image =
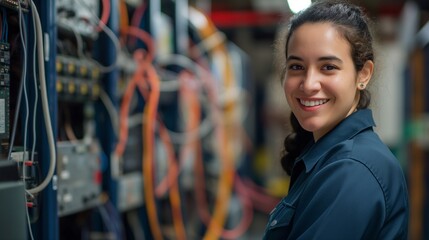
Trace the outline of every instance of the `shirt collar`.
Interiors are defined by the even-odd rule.
[[[302,154],[298,157],[297,161],[302,160],[304,164],[307,173],[315,166],[319,159],[323,157],[328,151],[338,143],[352,138],[360,132],[375,125],[372,115],[372,111],[369,109],[363,109],[357,111],[353,113],[342,121],[336,127],[321,138],[316,142],[312,141],[305,149]]]

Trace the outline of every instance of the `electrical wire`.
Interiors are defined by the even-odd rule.
[[[199,54],[198,55],[192,57],[200,58],[203,54],[203,53],[212,51],[220,45],[225,44],[226,40],[226,38],[224,34],[218,31],[216,31],[209,36],[203,39],[198,43],[192,47],[191,52],[195,52]]]
[[[120,0],[119,4],[120,4],[119,8],[120,16],[120,33],[127,29],[129,25],[129,18],[128,14],[127,5],[125,0]]]
[[[186,239],[186,234],[185,225],[183,221],[183,218],[181,210],[181,201],[179,189],[178,181],[176,181],[171,185],[170,196],[170,202],[172,207],[173,223],[176,234],[176,239],[182,240]],[[160,128],[159,134],[164,143],[167,148],[168,162],[170,168],[177,172],[177,162],[175,158],[175,154],[174,147],[171,142],[169,138],[168,132],[164,126]],[[152,146],[147,146],[150,147]]]
[[[137,80],[134,80],[137,73],[135,71],[134,77],[128,84],[125,90],[122,101],[119,115],[121,116],[119,122],[118,141],[114,150],[112,158],[114,162],[119,163],[116,165],[120,166],[119,162],[125,150],[126,143],[128,138],[128,126],[129,106],[133,95],[137,85]],[[130,27],[126,29],[125,34],[136,36],[144,42],[148,48],[146,54],[143,54],[144,60],[150,63],[153,59],[154,54],[155,50],[152,38],[150,36],[147,32],[134,27]],[[120,170],[116,168],[116,174],[118,174]],[[141,50],[137,50],[138,52],[143,51]]]
[[[110,233],[117,233],[115,234],[119,237],[117,232],[116,231],[114,224],[113,224],[107,211],[104,206],[97,206],[97,208],[100,214],[101,218],[102,219],[105,226]]]
[[[234,166],[235,155],[232,146],[234,145],[235,133],[234,124],[236,117],[234,114],[236,111],[235,101],[231,102],[226,102],[223,104],[222,121],[222,127],[217,127],[214,133],[220,144],[219,156],[221,171],[218,182],[217,193],[213,215],[205,235],[203,239],[218,239],[221,234],[226,218],[227,205],[231,196],[234,180],[235,171]],[[228,55],[226,46],[223,44],[219,44],[211,50],[214,56],[221,57],[223,59],[213,59],[213,63],[218,63],[222,70],[224,70],[222,77],[224,89],[233,89],[236,84],[232,67],[232,61]],[[206,21],[193,22],[202,38],[205,39],[211,36],[217,32],[216,28],[209,18],[202,13],[191,7],[190,9],[191,22],[202,18],[206,20]]]
[[[151,94],[148,96],[147,103],[144,109],[142,135],[143,133],[143,148],[142,169],[144,180],[144,194],[147,207],[146,209],[148,214],[151,231],[155,240],[162,239],[162,233],[160,228],[156,211],[156,204],[154,199],[153,184],[153,170],[152,166],[153,156],[154,134],[157,108],[160,94],[159,89],[159,79],[153,67],[144,55],[143,51],[136,51],[134,54],[136,60],[142,69],[136,73],[133,78],[137,81],[142,75],[145,72],[148,76],[149,83],[151,88]],[[144,72],[140,71],[144,70]]]
[[[21,75],[21,79],[18,94],[17,99],[17,103],[14,116],[13,126],[11,135],[10,140],[10,144],[8,154],[8,159],[12,160],[11,156],[15,140],[17,128],[19,112],[20,112],[21,101],[22,99],[22,94],[25,81],[24,82],[22,77],[26,71],[23,66],[23,69]],[[5,29],[4,25],[3,24],[2,34],[4,33]],[[5,16],[3,13],[3,17]],[[21,34],[21,38],[23,37]],[[21,16],[22,18],[22,15],[18,15]],[[21,18],[20,19],[22,22]],[[21,23],[20,26],[21,28]],[[2,37],[3,39],[3,34]]]
[[[34,88],[34,92],[33,119],[33,125],[32,127],[33,131],[32,136],[33,134],[31,153],[31,157],[30,161],[34,162],[35,151],[37,139],[37,128],[36,124],[37,116],[36,112],[37,112],[39,94],[38,93],[38,89],[36,71],[36,63],[37,47],[36,43],[37,41],[36,34],[33,34],[33,49],[32,58],[33,56],[32,67]],[[35,31],[36,27],[35,22],[33,20],[33,28]]]
[[[45,71],[44,66],[43,46],[42,29],[39,15],[36,7],[33,1],[31,1],[31,7],[33,19],[36,24],[36,29],[35,33],[37,36],[38,60],[40,88],[41,93],[42,105],[45,127],[46,132],[49,146],[50,154],[50,162],[48,172],[44,180],[37,186],[33,188],[28,190],[32,194],[38,193],[44,189],[48,185],[54,174],[56,165],[56,152],[52,126],[51,121],[47,94],[46,83]]]
[[[72,31],[74,35],[76,40],[76,44],[77,52],[78,57],[86,59],[89,58],[85,56],[83,50],[83,41],[81,36],[78,32],[76,28],[72,27],[71,25],[65,24],[64,23],[64,28],[66,28]]]
[[[145,240],[144,232],[142,230],[142,225],[138,216],[137,211],[131,211],[126,213],[126,217],[127,221],[129,224],[134,237],[134,239]]]
[[[117,208],[115,208],[112,202],[107,198],[107,202],[106,200],[105,205],[107,211],[111,217],[112,221],[115,231],[117,234],[117,239],[124,239],[124,235],[123,228],[122,224],[121,217],[120,213],[119,213]]]
[[[217,191],[218,195],[213,216],[210,220],[208,230],[205,237],[208,239],[216,239],[223,231],[226,237],[237,236],[242,233],[242,229],[246,229],[246,224],[248,227],[248,222],[243,222],[237,226],[235,232],[226,230],[222,231],[224,222],[225,222],[227,204],[230,197],[235,175],[233,165],[234,153],[230,147],[231,143],[230,136],[235,131],[227,131],[233,129],[235,104],[236,95],[227,94],[222,105],[226,106],[227,109],[223,115],[216,113],[214,119],[221,120],[218,116],[223,116],[224,120],[222,125],[216,126],[215,133],[218,140],[222,145],[218,152],[221,163],[222,173],[220,177]],[[145,180],[145,184],[148,184],[144,189],[150,191],[150,193],[145,195],[153,196],[152,187],[152,162],[147,161],[151,157],[144,157],[148,155],[151,156],[152,153],[150,149],[148,152],[144,152],[143,169],[144,173],[144,177],[150,179],[149,183]],[[226,92],[230,93],[230,92],[234,93],[234,86],[233,71],[230,67],[226,66],[224,70]],[[152,207],[148,206],[148,214],[150,219],[152,232],[154,233],[155,238],[162,237],[162,233],[156,233],[156,227],[152,226],[157,224],[156,213],[154,214],[156,207]],[[150,100],[145,104],[149,105],[145,110],[143,117],[144,126],[150,125],[150,118],[155,122],[156,115],[154,112],[152,117],[149,117],[150,110]],[[153,143],[147,135],[147,131],[143,131],[145,140],[144,141],[145,145],[144,150],[152,148]],[[169,173],[174,173],[175,177],[173,179],[178,178],[177,170],[172,166],[169,171]],[[226,57],[225,64],[229,65],[231,64],[231,60]],[[147,201],[148,205],[155,206],[154,201]],[[150,47],[148,47],[149,57],[152,58]],[[188,69],[194,69],[196,64],[191,64],[192,66]],[[130,86],[130,89],[134,89],[137,84]],[[213,96],[213,90],[208,93]],[[247,203],[243,206],[247,206],[252,203]],[[192,136],[187,133],[186,137]],[[130,28],[125,30],[130,32]],[[217,108],[215,100],[214,106]],[[151,214],[150,209],[154,209]],[[248,214],[245,219],[249,219]],[[151,93],[153,90],[151,84]],[[172,182],[170,177],[169,183]],[[209,84],[213,87],[213,83]],[[156,191],[154,195],[158,195]],[[242,192],[245,190],[239,190]],[[220,50],[225,51],[225,49]]]
[[[4,16],[5,15],[4,11],[6,10],[2,9],[2,19],[3,17],[2,24],[0,26],[1,27],[0,32],[0,40],[3,41],[4,41],[4,31],[5,25],[4,27],[5,23]]]
[[[24,141],[24,145],[22,161],[22,169],[24,185],[24,188],[26,188],[26,167],[25,163],[27,155],[26,152],[26,140],[28,124],[28,118],[29,112],[28,101],[25,82],[26,78],[27,70],[27,51],[26,46],[27,38],[26,33],[27,31],[25,23],[22,18],[23,17],[21,5],[19,2],[19,25],[21,37],[21,41],[24,55],[23,60],[23,69],[21,79],[23,86],[25,100],[26,112],[25,120]],[[29,207],[25,206],[26,210],[26,216],[29,234],[31,239],[33,240],[34,238],[32,231],[28,208]],[[27,203],[27,197],[25,193],[24,198]],[[5,19],[5,12],[3,16]],[[6,32],[6,29],[3,30]]]
[[[147,3],[146,1],[137,8],[135,10],[132,17],[131,22],[131,26],[133,27],[140,28],[140,22],[141,22],[145,12],[147,8]],[[128,39],[128,44],[135,47],[137,39],[135,36],[130,36]]]
[[[34,240],[33,232],[31,227],[31,223],[29,213],[28,207],[26,206],[25,205],[26,211],[26,217],[29,233],[30,239],[33,240]],[[25,192],[24,197],[27,203],[27,194],[31,195],[32,196],[31,194],[26,191],[26,194]]]
[[[96,21],[98,25],[101,29],[109,38],[112,42],[115,48],[115,55],[114,62],[108,66],[105,66],[96,61],[92,59],[88,59],[91,61],[95,63],[99,67],[101,72],[106,73],[113,71],[116,67],[119,54],[121,48],[120,46],[120,42],[118,38],[114,32],[93,12],[89,11],[92,16],[92,18]],[[82,0],[78,0],[78,2],[84,6],[88,7],[88,5]],[[103,4],[106,1],[108,0],[103,0]]]
[[[242,183],[247,189],[250,193],[249,195],[250,199],[254,202],[254,207],[259,210],[267,214],[271,212],[273,208],[277,205],[280,200],[281,199],[272,196],[267,193],[265,189],[258,186],[250,180],[248,179],[243,179],[245,180],[241,180]]]
[[[143,30],[137,27],[131,26],[129,26],[129,27],[123,30],[124,31],[123,34],[129,35],[137,38],[143,41],[145,44],[147,48],[147,53],[145,56],[148,62],[152,62],[152,61],[154,58],[156,50],[151,36],[150,35],[150,34]]]
[[[22,10],[20,7],[19,15],[21,40],[24,57],[23,58],[23,70],[22,79],[20,80],[24,81],[23,89],[24,95],[24,99],[25,115],[24,119],[23,148],[23,155],[22,159],[23,163],[28,160],[27,158],[29,157],[27,153],[27,140],[29,116],[30,115],[29,110],[29,106],[26,79],[27,81],[27,47],[26,45],[28,41],[27,40],[27,28],[25,23],[26,22],[22,20],[23,16]],[[25,170],[24,172],[24,180],[25,178]]]
[[[143,161],[142,165],[145,179],[144,183],[148,183],[145,187],[145,193],[146,201],[148,205],[147,209],[149,217],[150,226],[154,235],[155,239],[162,239],[162,236],[155,210],[156,209],[154,200],[153,185],[148,179],[153,179],[153,168],[152,164],[153,158],[153,138],[148,138],[148,132],[155,131],[155,125],[150,131],[146,126],[156,123],[157,103],[152,104],[151,99],[154,93],[158,95],[155,99],[159,99],[159,79],[153,66],[149,64],[147,58],[146,60],[142,49],[134,54],[136,54],[136,60],[140,62],[131,82],[127,86],[121,106],[121,119],[128,121],[128,112],[130,100],[132,93],[135,89],[137,87],[145,98],[147,106],[144,111],[143,118],[143,136],[145,140],[144,142]],[[181,210],[181,203],[178,182],[176,182],[171,186],[170,195],[170,199],[172,210],[174,228],[178,239],[186,239],[186,233]],[[177,168],[175,162],[174,150],[165,127],[160,121],[160,135],[167,148],[169,164],[172,168]],[[142,80],[144,75],[147,75],[148,84],[150,84],[150,92]],[[124,126],[120,129],[127,131]],[[137,54],[141,54],[139,59]],[[119,150],[120,155],[122,150]],[[127,123],[122,126],[128,125]],[[154,83],[156,87],[154,88]]]
[[[77,143],[78,141],[78,139],[75,134],[73,130],[72,126],[70,122],[70,120],[69,118],[65,124],[64,125],[66,126],[64,126],[66,134],[66,135],[68,139],[71,143]]]
[[[102,87],[100,90],[100,94],[99,96],[102,102],[106,109],[113,126],[113,128],[116,138],[119,134],[118,132],[119,124],[118,114],[114,105],[112,101],[108,95]]]
[[[107,26],[108,21],[110,16],[111,8],[110,0],[102,0],[102,13],[97,29],[98,32],[102,31],[102,27],[101,25]]]

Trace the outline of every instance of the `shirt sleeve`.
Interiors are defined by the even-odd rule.
[[[289,239],[376,239],[383,225],[384,220],[386,216],[385,197],[382,189],[379,183],[372,173],[366,166],[359,162],[351,159],[345,159],[330,164],[320,170],[308,184],[302,195],[295,212],[294,225]]]

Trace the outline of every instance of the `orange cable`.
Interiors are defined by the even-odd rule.
[[[180,99],[183,99],[183,105],[188,107],[185,115],[189,117],[185,120],[186,124],[186,128],[185,133],[194,130],[198,128],[198,124],[195,119],[196,117],[198,118],[200,114],[199,107],[198,98],[196,98],[198,92],[194,89],[189,88],[193,85],[188,79],[192,76],[185,69],[179,74],[180,88]],[[167,174],[167,176],[162,179],[156,188],[156,195],[159,197],[165,194],[165,192],[169,189],[171,185],[175,183],[180,173],[180,168],[170,168]],[[179,166],[183,165],[184,159],[183,155],[190,151],[188,146],[192,144],[185,134],[184,144],[185,143],[180,154],[179,161]]]
[[[119,139],[114,152],[118,158],[121,157],[125,149],[125,147],[128,137],[128,122],[129,108],[131,101],[133,95],[136,88],[137,80],[133,78],[128,84],[124,93],[124,96],[121,104],[120,111]],[[124,30],[124,33],[136,36],[140,39],[147,45],[148,49],[148,53],[143,56],[146,56],[146,61],[150,62],[153,58],[152,57],[154,53],[154,46],[153,41],[149,34],[142,30],[138,29],[134,27],[131,27]],[[142,76],[143,74],[142,72],[138,73],[136,72],[134,75]],[[140,71],[144,71],[141,68]]]
[[[160,93],[159,85],[160,83],[158,76],[152,65],[145,59],[145,55],[140,51],[136,51],[134,54],[136,60],[145,71],[144,73],[147,74],[151,90],[144,109],[142,134],[143,136],[143,144],[142,169],[144,180],[144,196],[146,204],[146,208],[149,220],[149,225],[153,236],[155,240],[163,239],[161,230],[158,219],[154,194],[153,187],[153,164],[154,152],[153,152],[156,116]],[[144,77],[135,75],[134,78],[139,78]]]
[[[146,57],[146,61],[150,62],[153,60],[155,52],[155,48],[153,40],[149,33],[143,30],[133,26],[129,26],[127,29],[123,29],[121,33],[122,33],[136,37],[143,41],[147,47],[147,51],[148,53],[144,56]]]
[[[175,181],[171,186],[169,193],[171,206],[172,206],[173,223],[175,230],[177,239],[181,240],[186,239],[186,234],[185,227],[181,210],[181,200],[179,190],[178,181]],[[172,144],[167,130],[164,125],[164,127],[160,128],[160,136],[167,148],[167,150],[170,168],[177,169],[177,162],[176,162],[174,149]]]
[[[220,175],[215,206],[212,219],[210,223],[204,239],[218,239],[222,232],[223,226],[226,220],[227,213],[227,209],[233,186],[235,172],[233,164],[234,160],[234,155],[230,135],[233,129],[229,127],[231,121],[234,108],[230,105],[226,105],[224,115],[225,125],[217,127],[216,136],[221,145],[220,151],[220,155],[222,174]],[[201,15],[205,17],[207,25],[198,29],[203,39],[208,38],[217,31],[214,25],[210,20],[210,19],[200,12]],[[232,67],[228,57],[226,58],[225,65],[224,83],[226,87],[230,87],[232,83]],[[222,55],[227,56],[225,44],[220,44],[212,50],[222,54]]]
[[[186,239],[186,232],[181,209],[181,199],[179,191],[178,181],[173,181],[171,185],[170,184],[171,188],[169,192],[170,200],[172,207],[173,222],[177,238],[178,239]],[[177,161],[176,163],[174,148],[168,133],[167,129],[160,119],[158,120],[159,128],[159,132],[161,139],[167,148],[168,158],[168,162],[170,166],[169,172],[174,172],[172,173],[178,172],[177,168]],[[139,85],[139,89],[143,96],[147,99],[147,91],[143,87]],[[158,194],[155,188],[155,196],[159,197],[164,194]],[[153,147],[152,145],[147,147]]]
[[[120,0],[119,12],[120,14],[120,31],[121,33],[126,32],[129,26],[129,18],[126,1],[124,0]]]
[[[135,76],[128,84],[126,87],[121,104],[120,111],[119,127],[119,131],[118,142],[114,150],[115,154],[118,158],[122,156],[125,150],[126,144],[128,137],[128,124],[129,108],[136,86],[136,81]],[[137,75],[137,72],[134,74]]]
[[[196,161],[194,166],[195,170],[196,177],[195,186],[196,190],[197,210],[198,213],[203,222],[207,225],[213,220],[208,210],[207,199],[205,193],[205,189],[204,170],[202,164],[202,159],[201,144],[197,142],[194,150],[196,151]],[[243,216],[239,224],[232,229],[222,229],[221,237],[228,239],[235,239],[242,235],[249,227],[253,220],[253,212],[252,203],[250,200],[247,188],[244,188],[242,184],[240,186],[237,181],[235,185],[237,188],[240,200],[243,206]],[[204,78],[202,79],[205,84],[209,88],[208,91],[209,97],[214,104],[215,96],[214,92],[213,79],[210,78],[210,74],[208,74],[208,78]],[[250,150],[251,143],[246,144],[246,149]],[[201,123],[197,122],[196,121],[195,125],[197,126]],[[197,121],[199,116],[197,113]],[[242,138],[243,141],[247,139]],[[199,105],[198,105],[197,109],[199,109]],[[198,101],[195,102],[199,104]],[[191,111],[194,112],[195,110]]]

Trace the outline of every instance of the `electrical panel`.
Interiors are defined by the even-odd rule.
[[[222,123],[236,122],[240,106],[237,99],[226,94],[212,100],[213,87],[228,93],[241,87],[242,83],[233,79],[240,66],[231,70],[223,66],[231,60],[226,53],[212,50],[224,48],[226,44],[213,41],[195,26],[188,26],[188,3],[180,0],[145,1],[57,0],[36,1],[20,0],[0,0],[0,7],[10,15],[3,14],[3,31],[11,23],[9,39],[2,30],[0,48],[0,153],[5,155],[12,149],[10,158],[17,162],[26,187],[30,235],[33,229],[37,239],[62,239],[93,238],[97,232],[120,239],[140,239],[139,229],[149,238],[159,238],[153,229],[160,228],[162,237],[185,239],[191,228],[200,229],[210,228],[210,224],[199,222],[196,210],[200,203],[192,196],[199,193],[199,200],[205,200],[208,209],[216,216],[221,204],[227,204],[235,199],[220,199],[224,194],[216,191],[222,187],[233,194],[234,186],[224,176],[234,176],[233,163],[237,154],[231,151],[220,151],[224,144],[229,147],[239,145],[237,138]],[[48,88],[48,99],[37,96],[44,85]],[[41,13],[41,33],[33,7],[37,7]],[[228,221],[242,212],[238,210],[223,217]],[[126,218],[132,212],[143,213],[133,220]],[[42,69],[46,69],[45,81],[31,81],[44,75]],[[38,106],[32,104],[40,99],[49,101]],[[46,119],[52,119],[52,126],[44,125]],[[200,233],[192,233],[194,238],[204,238]],[[230,169],[222,163],[224,159],[232,165]],[[46,117],[46,111],[46,107],[53,117]],[[24,98],[18,97],[22,88]],[[31,14],[17,14],[22,10]],[[69,236],[68,232],[75,232],[76,236]],[[215,138],[223,134],[226,139]],[[188,34],[196,37],[188,40]],[[227,85],[223,78],[231,80]],[[226,57],[215,58],[218,54]]]
[[[100,159],[100,148],[97,142],[87,143],[83,141],[78,142],[61,142],[57,143],[58,159],[57,167],[58,183],[58,214],[60,217],[97,206],[100,202],[101,187],[102,181]]]
[[[56,87],[59,99],[63,101],[71,101],[75,102],[78,101],[82,102],[95,100],[99,97],[100,89],[99,81],[100,75],[100,70],[96,64],[87,59],[81,59],[65,55],[57,55],[56,64],[57,78]]]
[[[99,8],[100,8],[98,0],[56,0],[57,17],[57,21],[59,27],[82,35],[88,37],[95,39],[98,35],[96,30],[96,26],[98,25],[97,19],[95,19],[99,17]]]
[[[28,12],[29,8],[29,4],[28,0],[0,0],[0,5],[17,11],[21,8],[23,11]]]

